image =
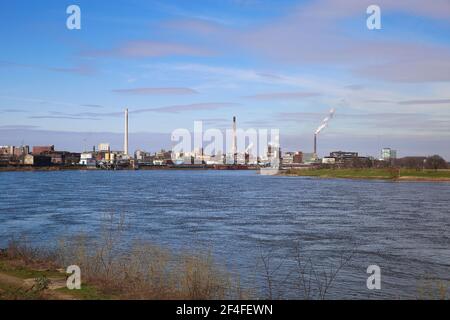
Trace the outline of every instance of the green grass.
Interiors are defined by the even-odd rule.
[[[70,290],[67,288],[60,288],[56,290],[62,293],[68,294],[76,298],[83,300],[109,300],[113,298],[111,295],[108,295],[101,292],[101,291],[94,287],[90,285],[82,283],[81,288],[82,289],[76,290],[78,289]]]
[[[24,266],[16,266],[4,261],[0,261],[0,273],[6,274],[21,279],[34,279],[42,277],[51,278],[64,278],[66,274],[56,271],[43,271],[37,270]],[[106,300],[114,298],[110,295],[104,294],[98,289],[88,284],[83,283],[80,290],[70,290],[66,288],[61,288],[54,290],[71,296],[75,298],[83,300]],[[42,297],[39,293],[10,285],[0,282],[0,299],[41,299]]]
[[[385,168],[381,169],[366,168],[360,169],[306,169],[300,170],[292,169],[287,171],[286,174],[293,175],[332,178],[342,178],[365,179],[396,179],[398,171],[394,169]],[[412,169],[400,169],[400,178],[404,177],[422,179],[450,179],[450,170],[420,170],[420,171]]]
[[[408,177],[432,178],[450,178],[450,170],[436,170],[438,171],[432,170],[423,170],[405,169],[401,169],[401,176]]]
[[[26,279],[44,277],[50,278],[51,277],[62,277],[65,275],[57,271],[45,271],[35,270],[22,266],[13,266],[2,261],[0,261],[0,272],[19,278]]]
[[[1,283],[0,281],[0,300],[37,300],[42,299],[42,296],[40,292],[36,292],[31,290],[28,290],[7,284]]]

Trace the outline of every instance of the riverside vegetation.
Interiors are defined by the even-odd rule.
[[[450,170],[446,169],[438,170],[428,169],[422,170],[398,168],[313,168],[309,169],[291,169],[287,170],[282,174],[292,176],[306,176],[311,177],[334,178],[365,179],[376,179],[404,181],[450,181]]]
[[[146,243],[137,243],[127,250],[121,249],[121,237],[124,227],[124,222],[122,217],[117,222],[112,216],[104,221],[100,238],[93,242],[83,235],[78,236],[70,240],[60,240],[54,249],[41,249],[28,245],[25,240],[12,240],[6,249],[2,250],[0,257],[0,299],[197,299],[242,299],[246,297],[238,282],[233,280],[230,275],[217,266],[209,252],[195,254],[176,254],[166,249]],[[77,265],[81,268],[82,290],[67,290],[65,268],[70,265]]]

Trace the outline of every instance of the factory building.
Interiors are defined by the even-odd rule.
[[[110,144],[108,143],[100,143],[98,146],[98,151],[101,152],[109,152],[110,150]]]
[[[79,164],[81,165],[90,166],[96,166],[96,160],[93,153],[89,152],[82,152],[80,156],[80,160]]]
[[[48,152],[40,154],[45,155],[50,157],[51,158],[51,162],[52,164],[61,165],[72,165],[77,164],[80,160],[80,153],[74,153],[66,151],[56,151],[52,152]]]
[[[24,156],[24,163],[25,165],[36,166],[49,166],[52,164],[51,161],[51,157],[47,155],[38,155],[28,154]]]
[[[26,146],[0,146],[0,155],[7,156],[15,157],[19,157],[30,153],[30,149],[29,146],[25,145]]]
[[[146,152],[142,150],[139,150],[135,151],[135,160],[140,164],[148,165],[152,165],[153,164],[154,156],[153,156],[148,152]]]
[[[336,162],[344,162],[350,160],[352,160],[358,158],[358,154],[359,153],[355,152],[336,151],[330,153],[329,157],[337,159],[336,160]]]
[[[46,153],[55,152],[54,145],[49,145],[51,146],[33,146],[32,151],[32,152],[34,155],[38,155]]]
[[[14,151],[14,146],[0,146],[0,155],[12,155]]]
[[[368,166],[368,164],[372,162],[371,158],[358,156],[358,152],[335,151],[331,152],[329,156],[322,159],[322,164],[334,164],[339,166],[350,167],[363,167]]]
[[[285,165],[290,165],[301,164],[303,161],[303,152],[299,151],[295,152],[287,152],[283,154],[282,159],[282,164]]]
[[[332,157],[323,157],[322,160],[322,164],[335,164],[336,162],[336,158]]]
[[[156,165],[162,165],[173,164],[172,155],[172,151],[165,151],[164,149],[160,150],[162,151],[156,152],[153,162]]]
[[[380,160],[386,161],[395,160],[397,157],[397,151],[390,148],[383,148],[381,151],[381,158]]]
[[[0,146],[0,165],[18,164],[23,163],[24,156],[28,154],[30,149],[29,146],[24,145],[26,146]]]
[[[312,153],[303,153],[302,159],[303,163],[307,164],[316,163],[317,160],[316,155],[314,152]]]

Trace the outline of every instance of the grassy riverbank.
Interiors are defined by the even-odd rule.
[[[235,300],[248,299],[283,299],[287,279],[284,275],[283,280],[276,276],[276,267],[272,261],[274,257],[272,251],[259,248],[260,258],[255,261],[254,274],[245,276],[264,281],[242,286],[239,272],[228,270],[228,265],[216,261],[211,252],[211,248],[195,248],[179,251],[137,240],[124,247],[125,216],[116,217],[111,214],[102,217],[102,224],[97,237],[89,237],[82,235],[74,235],[57,241],[55,245],[37,246],[23,237],[18,240],[12,239],[6,249],[0,249],[0,299],[62,299],[66,300],[81,299],[149,299],[204,300],[231,299]],[[285,256],[286,261],[295,261],[300,268],[290,271],[290,280],[298,285],[290,289],[290,296],[306,299],[325,299],[341,269],[347,266],[354,254],[354,248],[347,251],[337,252],[335,257],[317,266],[310,257],[302,254],[303,249],[298,241],[292,243],[294,252]],[[78,266],[81,271],[81,290],[69,290],[66,286],[66,268],[72,265]]]
[[[50,299],[67,300],[142,299],[191,299],[195,300],[212,299],[241,299],[246,298],[237,281],[219,267],[208,253],[183,255],[173,253],[168,250],[147,244],[136,245],[129,252],[119,253],[114,250],[110,242],[101,247],[89,248],[82,242],[63,245],[55,250],[45,251],[34,249],[12,242],[9,247],[0,251],[0,300],[46,300]],[[67,275],[64,267],[73,264],[78,265],[82,271],[81,275],[82,285],[80,290],[70,290],[66,288]]]
[[[51,261],[40,260],[28,261],[22,257],[12,255],[10,249],[0,252],[0,300],[77,300],[92,299],[99,300],[110,299],[113,297],[101,292],[101,288],[95,287],[89,284],[84,284],[80,290],[68,290],[66,287],[67,276],[62,269],[58,269]]]
[[[362,179],[380,179],[387,180],[410,181],[450,181],[450,170],[421,170],[407,169],[385,168],[380,169],[368,168],[356,169],[358,168],[344,169],[333,168],[329,169],[320,168],[318,169],[290,169],[283,173],[283,175],[294,176],[306,176],[310,177],[333,178]]]
[[[262,270],[261,277],[267,282],[262,291],[241,287],[239,279],[216,264],[209,253],[182,255],[173,253],[166,249],[146,244],[140,244],[123,253],[116,252],[114,243],[109,241],[100,246],[89,247],[83,241],[69,244],[62,243],[60,248],[46,250],[38,249],[12,241],[6,249],[0,249],[0,300],[88,300],[159,299],[192,300],[230,299],[234,300],[249,299],[282,299],[287,280],[274,280],[275,271],[282,265],[273,265],[271,251],[261,254]],[[287,257],[289,261],[293,261],[298,265],[298,269],[291,273],[290,281],[296,285],[290,288],[296,292],[295,297],[301,299],[325,299],[338,275],[351,261],[355,251],[339,254],[338,259],[331,264],[321,261],[321,265],[315,265],[311,259],[301,254],[301,248],[297,245],[294,256]],[[448,299],[448,281],[432,277],[418,281],[418,299]],[[67,265],[79,265],[81,272],[81,290],[69,290],[66,285],[68,276],[65,272]]]
[[[161,165],[141,166],[135,169],[131,167],[122,167],[115,169],[109,169],[97,167],[88,167],[80,165],[70,166],[60,166],[56,165],[54,166],[0,166],[0,172],[22,172],[45,171],[86,171],[115,170],[121,170],[119,171],[128,170],[155,170],[159,171],[164,170],[174,170],[178,171],[189,170],[256,170],[259,168],[257,166],[235,167],[231,165],[229,166],[222,166],[217,167],[213,165]]]

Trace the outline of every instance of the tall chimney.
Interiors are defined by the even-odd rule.
[[[124,139],[124,154],[127,155],[128,155],[128,108],[126,108],[125,111],[125,122]]]
[[[236,125],[236,118],[237,117],[233,116],[233,142],[232,147],[233,157],[233,161],[236,166],[237,163],[237,142]]]
[[[314,134],[314,156],[317,157],[317,134]]]

